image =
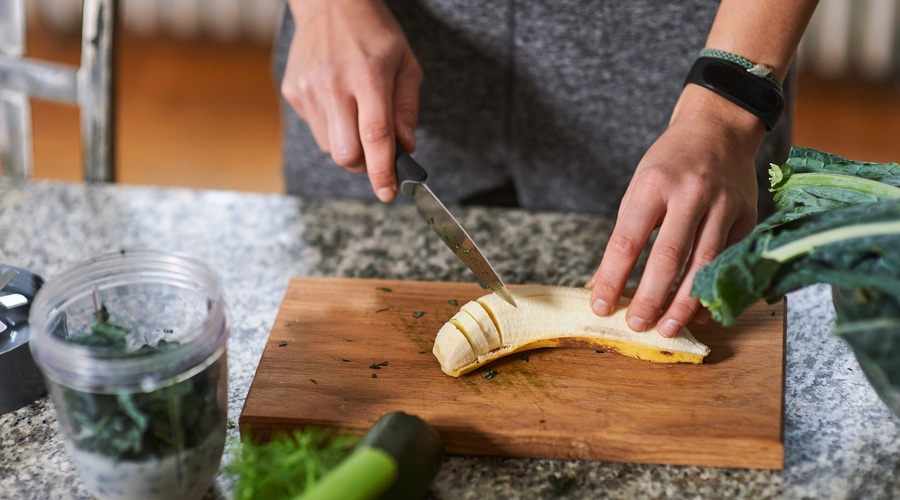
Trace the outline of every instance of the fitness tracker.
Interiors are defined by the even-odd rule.
[[[785,101],[781,88],[764,76],[759,76],[741,65],[731,61],[715,57],[700,56],[695,62],[689,72],[684,84],[692,83],[702,86],[718,94],[760,118],[768,130],[772,130],[776,126],[784,111]]]

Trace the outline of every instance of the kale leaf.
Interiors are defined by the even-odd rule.
[[[832,284],[836,317],[835,335],[844,339],[852,349],[864,373],[887,407],[900,417],[900,251],[900,164],[859,162],[809,149],[794,147],[784,166],[771,165],[770,176],[777,213],[761,223],[745,238],[723,252],[695,275],[692,292],[710,311],[713,318],[725,325],[734,324],[741,312],[761,298],[773,303],[790,292],[815,283]]]
[[[895,415],[900,416],[900,339],[900,296],[888,293],[872,288],[857,288],[853,289],[833,288],[834,302],[837,318],[837,326],[834,333],[844,339],[852,349],[865,375],[884,403]]]
[[[211,431],[221,426],[224,421],[224,410],[217,399],[220,379],[224,374],[224,359],[221,358],[195,375],[185,380],[149,392],[113,391],[98,393],[62,387],[61,395],[66,413],[64,417],[72,428],[74,447],[90,452],[94,452],[120,460],[136,460],[167,455],[181,449],[198,446]],[[126,339],[131,330],[108,321],[109,314],[104,305],[95,314],[89,335],[69,336],[67,341],[127,356]],[[173,350],[178,348],[179,343],[162,340],[154,345],[143,344],[136,352]]]
[[[813,213],[846,207],[872,203],[888,199],[900,199],[900,164],[859,162],[807,148],[792,147],[788,161],[780,166],[772,164],[769,170],[771,187],[777,209],[786,210],[781,219],[788,221]]]
[[[773,302],[781,299],[785,294],[814,283],[828,283],[847,288],[861,286],[872,287],[900,296],[900,236],[900,200],[889,200],[884,202],[817,213],[786,223],[781,222],[785,211],[780,211],[756,227],[751,234],[726,250],[698,272],[694,279],[692,291],[710,311],[714,319],[725,325],[732,325],[743,310],[761,299]]]

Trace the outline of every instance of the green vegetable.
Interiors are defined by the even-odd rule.
[[[423,498],[443,461],[443,444],[440,434],[427,423],[418,417],[401,412],[392,412],[379,419],[354,450],[352,454],[305,494],[300,500],[321,500],[330,499],[353,500],[385,499],[396,500],[411,500]]]
[[[358,441],[339,432],[312,428],[296,431],[291,435],[278,434],[271,442],[259,444],[244,437],[243,452],[225,469],[231,474],[237,476],[236,499],[276,498],[302,500],[325,499],[357,500],[382,499],[418,499],[423,497],[443,461],[443,443],[436,430],[418,417],[400,412],[392,412],[380,418],[364,437]]]
[[[168,455],[180,450],[197,446],[203,442],[212,430],[220,427],[224,420],[224,414],[217,400],[219,377],[224,375],[222,358],[189,379],[148,392],[92,393],[62,386],[60,395],[68,412],[65,416],[72,428],[75,447],[90,452],[95,452],[118,460],[140,460]],[[126,339],[130,331],[124,327],[108,322],[109,314],[104,305],[96,311],[89,335],[66,337],[69,342],[107,350],[114,355],[130,354],[126,348]],[[148,350],[170,350],[179,347],[177,342],[161,341],[153,346],[145,344],[135,351],[142,353]]]
[[[769,171],[771,186],[770,191],[774,193],[775,204],[778,209],[787,210],[782,219],[788,221],[813,213],[846,207],[872,203],[888,199],[900,199],[900,164],[859,162],[810,149],[793,147],[784,166],[772,165]]]
[[[237,478],[233,497],[238,500],[292,498],[298,497],[310,489],[312,485],[348,455],[358,440],[341,434],[318,428],[307,428],[288,434],[276,434],[270,441],[263,443],[256,443],[248,437],[242,437],[241,453],[226,466],[226,472]]]
[[[885,404],[900,418],[900,338],[900,296],[889,294],[873,288],[860,288],[852,289],[834,288],[834,302],[837,318],[837,325],[834,334],[844,339],[851,347],[865,375]]]
[[[792,148],[791,156],[783,166],[770,169],[772,189],[779,212],[756,227],[751,234],[722,253],[695,275],[692,292],[710,311],[714,319],[726,325],[732,325],[742,311],[761,298],[773,303],[789,292],[814,283],[832,284],[836,314],[835,333],[850,345],[864,373],[886,405],[900,418],[900,250],[900,164],[858,162],[808,149]]]
[[[725,325],[732,325],[742,311],[762,298],[770,302],[778,301],[787,293],[814,283],[828,283],[847,288],[863,286],[874,287],[889,293],[900,295],[900,217],[900,200],[890,200],[869,205],[839,209],[817,213],[786,223],[781,223],[784,211],[779,212],[759,225],[749,236],[727,249],[709,264],[701,269],[695,277],[692,292],[711,313],[713,318]]]

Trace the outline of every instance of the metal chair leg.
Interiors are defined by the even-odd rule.
[[[81,112],[82,139],[84,156],[84,179],[90,182],[115,182],[115,125],[114,116],[115,102],[114,41],[116,13],[116,3],[112,0],[85,0],[83,6],[82,58],[78,78],[79,84],[78,101]]]
[[[0,71],[0,150],[4,176],[17,180],[23,180],[30,177],[31,169],[31,138],[30,105],[27,97],[6,81],[14,82],[16,74],[12,72]],[[0,55],[3,61],[21,59],[24,52],[24,2],[20,0],[0,2]]]
[[[23,59],[25,35],[24,0],[2,0],[0,4],[0,145],[4,177],[25,180],[32,175],[32,147],[29,97],[34,97],[75,104],[80,107],[83,154],[84,180],[91,182],[115,182],[115,176],[115,46],[116,0],[83,0],[82,58],[80,67]]]

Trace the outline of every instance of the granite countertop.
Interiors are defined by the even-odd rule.
[[[209,264],[220,275],[232,312],[233,326],[229,346],[229,419],[236,422],[290,276],[328,276],[463,281],[473,280],[435,236],[428,233],[410,204],[376,205],[349,202],[307,200],[284,196],[158,188],[33,182],[19,185],[0,179],[0,263],[22,267],[48,278],[80,260],[106,252],[147,248],[185,252]],[[769,498],[900,498],[900,419],[893,417],[875,395],[846,344],[828,335],[834,320],[828,286],[812,286],[788,296],[784,432],[785,468],[781,471],[449,456],[432,486],[432,499],[553,497],[549,476],[561,474],[573,480],[563,498]],[[532,213],[520,210],[471,208],[453,210],[508,282],[581,285],[590,277],[613,224],[600,217],[575,214]],[[69,461],[50,401],[45,397],[19,410],[0,416],[0,498],[90,498]],[[231,498],[232,481],[221,472],[207,498]],[[236,452],[236,430],[231,428],[223,464]]]

